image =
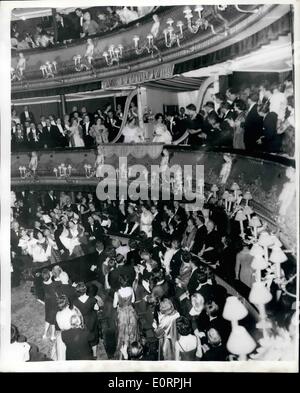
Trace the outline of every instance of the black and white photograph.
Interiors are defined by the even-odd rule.
[[[3,1],[0,6],[1,25],[1,310],[0,371],[23,371],[189,371],[298,372],[299,333],[298,270],[299,234],[299,136],[295,131],[299,125],[299,5],[292,1],[279,3],[240,2],[171,4],[167,2],[73,1]]]

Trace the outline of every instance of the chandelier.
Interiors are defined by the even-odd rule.
[[[185,6],[183,10],[184,18],[186,21],[188,31],[193,34],[197,34],[200,29],[205,30],[210,29],[213,34],[216,35],[218,34],[215,29],[212,23],[207,19],[203,15],[204,7],[201,5],[196,5],[193,9],[189,6]],[[183,29],[184,25],[185,25],[183,21],[179,20],[176,23],[172,18],[167,18],[166,24],[169,26],[163,30],[165,41],[165,46],[168,48],[172,47],[174,44],[180,47],[180,42],[184,37]],[[223,34],[226,36],[228,35],[229,25],[227,19],[223,17],[222,12],[226,10],[228,6],[226,5],[208,5],[209,9],[209,14],[215,18],[219,20],[224,24],[225,30]],[[258,13],[260,9],[249,10],[245,10],[241,9],[238,5],[233,5],[238,12],[245,13]],[[175,23],[178,29],[176,32],[174,27]],[[137,42],[136,47],[137,49]],[[137,40],[138,43],[138,37]]]
[[[42,71],[43,78],[47,79],[51,77],[54,78],[54,77],[57,72],[57,62],[55,61],[49,62],[51,61],[46,61],[45,64],[44,64],[40,66],[40,70]]]
[[[194,11],[198,14],[197,18],[193,24],[193,21],[192,21],[194,17],[192,9],[188,6],[185,7],[183,11],[185,19],[187,20],[187,26],[189,31],[194,34],[198,33],[199,29],[205,29],[210,28],[213,34],[217,34],[214,29],[214,27],[210,22],[209,24],[208,20],[201,16],[204,9],[204,7],[200,5],[197,6],[195,6]]]
[[[168,24],[168,28],[166,28],[163,32],[165,39],[165,44],[167,48],[173,47],[171,46],[176,43],[180,48],[180,41],[183,37],[183,25],[184,25],[182,21],[177,21],[176,25],[179,29],[179,33],[175,33],[175,30],[173,26],[174,20],[171,18],[167,18],[169,19],[165,22]]]
[[[75,69],[78,72],[83,71],[87,71],[91,69],[92,67],[92,62],[93,58],[92,56],[82,57],[82,56],[78,54],[73,57]]]
[[[123,54],[123,47],[120,43],[116,49],[114,45],[111,45],[108,49],[108,51],[103,52],[103,56],[105,59],[106,63],[108,66],[112,66],[115,63],[119,64],[120,58],[122,58]]]
[[[159,49],[158,48],[154,43],[153,35],[151,34],[150,34],[146,36],[147,40],[145,44],[144,45],[140,47],[139,45],[140,37],[136,35],[133,38],[135,50],[136,54],[139,55],[146,51],[153,57],[155,51],[159,53],[160,53]]]

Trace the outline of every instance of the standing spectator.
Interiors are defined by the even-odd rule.
[[[81,124],[83,135],[84,144],[86,148],[90,148],[93,146],[94,142],[94,140],[90,133],[92,126],[92,124],[88,115],[86,114],[84,115],[83,116],[83,120]]]
[[[30,123],[35,123],[35,119],[33,113],[30,111],[28,106],[26,105],[25,105],[22,112],[21,111],[20,118],[21,122],[24,126],[26,121]]]
[[[277,153],[281,151],[281,136],[277,132],[277,120],[278,118],[276,113],[269,110],[269,106],[261,104],[258,108],[258,113],[263,119],[263,129],[261,138],[256,142],[261,146],[263,151],[273,153]]]
[[[251,266],[251,265],[253,258],[250,253],[249,246],[246,244],[244,244],[242,249],[236,256],[235,275],[235,279],[240,281],[244,284],[250,289],[251,288],[254,281],[255,281],[254,276],[254,271]]]
[[[134,342],[139,340],[139,335],[138,322],[137,315],[133,307],[135,300],[134,292],[131,286],[129,277],[125,275],[120,275],[120,289],[115,292],[113,304],[114,308],[117,308],[117,335],[118,333],[117,349],[119,357],[120,357],[121,348],[124,346],[128,346]]]
[[[83,22],[84,24],[83,12],[81,8],[76,8],[75,11],[76,17],[74,21],[74,38],[81,38],[83,34]]]
[[[188,137],[189,144],[194,145],[202,145],[204,140],[206,139],[206,135],[203,131],[203,118],[201,115],[197,114],[197,110],[195,105],[194,104],[190,104],[186,107],[187,111],[188,118],[186,121],[187,132],[189,133],[189,139]]]
[[[99,340],[99,335],[97,319],[97,312],[95,312],[99,310],[99,307],[95,298],[88,295],[86,286],[82,281],[76,285],[76,290],[79,296],[78,299],[74,299],[74,304],[80,311],[83,317],[84,323],[87,329],[90,334],[89,341],[93,352],[93,356],[96,357],[97,355],[97,347]]]
[[[73,38],[72,36],[73,28],[72,24],[67,16],[59,13],[55,13],[55,18],[57,25],[57,34],[56,41],[60,43],[65,43]]]
[[[43,336],[43,340],[47,338],[47,333],[50,326],[51,334],[50,340],[55,341],[55,321],[57,310],[57,302],[56,285],[52,278],[51,272],[47,269],[43,269],[42,274],[43,284],[45,295],[45,327]]]
[[[85,147],[85,143],[84,143],[82,127],[79,124],[78,120],[75,118],[73,118],[69,132],[69,136],[71,145],[73,147]]]
[[[258,103],[259,98],[258,93],[251,93],[248,98],[248,102],[249,108],[245,118],[244,129],[244,141],[246,150],[252,151],[257,149],[257,142],[262,135],[262,119],[259,115],[257,111]]]
[[[70,323],[71,327],[69,330],[62,331],[61,335],[62,339],[66,346],[66,360],[92,360],[96,358],[92,356],[90,341],[92,334],[84,327],[83,318],[77,315],[72,315],[70,319]]]
[[[170,132],[168,130],[166,126],[163,122],[163,114],[159,113],[155,115],[156,124],[154,125],[153,132],[154,136],[153,141],[154,143],[158,143],[171,144],[172,140],[172,136]]]
[[[244,101],[240,99],[237,99],[234,104],[234,109],[237,114],[237,117],[235,118],[233,128],[234,126],[233,147],[235,149],[245,149],[244,136],[245,114],[246,109],[246,105]]]

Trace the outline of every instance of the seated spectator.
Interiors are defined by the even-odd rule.
[[[46,32],[41,24],[40,24],[36,26],[36,32],[34,36],[34,41],[36,46],[45,48],[51,45],[53,45],[54,37],[53,37]]]
[[[89,12],[85,12],[83,16],[83,24],[82,28],[83,32],[81,36],[83,37],[88,36],[94,35],[98,33],[99,31],[99,26],[97,22],[92,19],[91,20],[91,16]]]

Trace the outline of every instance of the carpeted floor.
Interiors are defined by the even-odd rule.
[[[31,282],[22,282],[20,286],[12,289],[11,306],[11,315],[12,323],[18,327],[20,334],[21,334],[27,337],[27,341],[36,344],[41,352],[50,357],[52,344],[49,337],[46,341],[42,339],[44,327],[44,305],[37,301],[36,297],[30,292]],[[101,339],[98,346],[97,357],[98,360],[106,360],[107,356]],[[49,331],[48,335],[50,335]]]

